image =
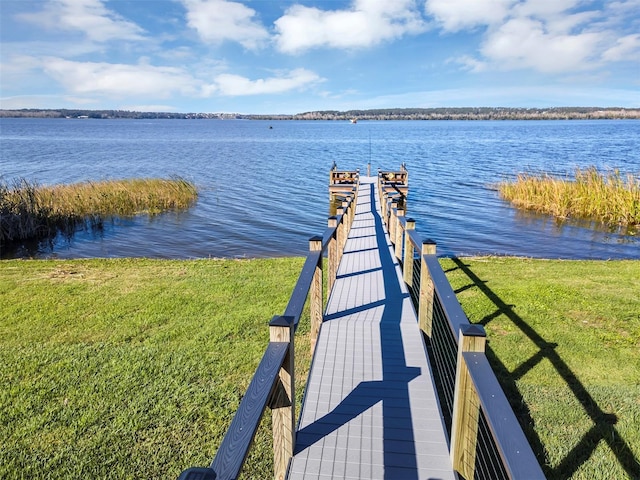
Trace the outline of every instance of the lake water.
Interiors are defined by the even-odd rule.
[[[117,120],[1,119],[0,124],[0,179],[10,182],[18,178],[49,184],[116,178],[180,176],[195,182],[201,191],[197,204],[189,211],[107,222],[102,230],[79,232],[71,238],[58,238],[1,251],[2,258],[21,256],[69,258],[92,257],[145,257],[162,258],[263,257],[306,254],[309,237],[323,233],[328,215],[328,171],[335,160],[340,169],[381,170],[396,169],[405,161],[409,174],[408,216],[415,218],[418,231],[437,242],[439,255],[495,254],[553,258],[640,258],[640,235],[580,222],[559,222],[548,216],[522,213],[500,199],[492,185],[523,171],[572,175],[576,168],[618,169],[640,175],[640,121],[416,121],[358,122],[207,120]]]

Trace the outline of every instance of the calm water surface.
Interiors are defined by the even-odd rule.
[[[188,211],[108,222],[102,230],[78,232],[73,238],[59,238],[1,252],[2,258],[22,256],[70,258],[89,257],[145,257],[168,258],[299,256],[306,252],[309,237],[324,232],[328,210],[328,172],[334,160],[341,169],[385,169],[396,169],[404,161],[409,171],[408,215],[416,219],[418,231],[437,242],[440,255],[496,254],[554,258],[640,258],[640,235],[611,230],[582,222],[559,222],[547,216],[522,213],[501,200],[492,185],[521,171],[572,174],[576,168],[596,167],[640,174],[640,121],[493,121],[471,122],[443,121],[336,122],[180,120],[105,120],[1,119],[0,124],[0,179],[10,182],[20,177],[43,184],[132,177],[167,177],[175,174],[195,182],[201,191],[197,204]]]

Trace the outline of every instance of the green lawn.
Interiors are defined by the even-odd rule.
[[[640,309],[640,261],[549,261],[491,257],[468,259],[446,259],[441,262],[471,323],[483,323],[487,330],[490,359],[536,451],[545,463],[545,472],[549,478],[606,479],[640,478]]]
[[[210,463],[268,342],[268,320],[283,312],[303,263],[303,258],[264,260],[209,260],[187,261],[146,260],[0,261],[0,478],[150,478],[175,479],[184,467]],[[640,289],[640,261],[601,262],[479,258],[441,261],[470,319],[487,325],[489,354],[549,478],[609,479],[640,478]],[[271,445],[268,415],[249,459],[246,477],[260,479],[271,476]],[[304,320],[296,337],[299,395],[305,379],[309,361],[308,320]]]
[[[184,467],[209,465],[267,344],[269,319],[283,312],[304,259],[236,261],[86,260],[64,261],[0,261],[0,453],[0,478],[120,478],[175,479]],[[266,478],[272,473],[269,420],[260,433],[247,470],[253,478]],[[309,362],[307,328],[301,327],[298,337],[301,366]],[[307,376],[302,372],[298,384],[302,386]]]

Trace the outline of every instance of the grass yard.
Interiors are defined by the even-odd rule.
[[[545,474],[551,479],[640,479],[640,318],[640,261],[552,261],[492,257],[488,258],[443,259],[442,263],[462,305],[471,322],[484,324],[487,330],[489,356],[536,452],[543,459]]]
[[[174,480],[188,466],[205,466],[211,461],[268,342],[268,320],[283,312],[304,260],[296,259],[167,261],[142,260],[0,261],[0,478],[153,478]],[[640,479],[640,261],[553,261],[489,257],[441,260],[470,320],[485,324],[489,335],[488,353],[549,479]],[[267,414],[247,464],[245,478],[263,479],[272,476],[271,433]],[[304,320],[296,337],[298,395],[302,392],[309,362],[308,320]]]
[[[272,316],[283,312],[301,268],[303,258],[268,260],[212,260],[188,261],[140,260],[0,261],[0,453],[0,479],[41,478],[53,479],[94,478],[176,479],[184,467],[209,465],[269,341],[268,323]],[[267,414],[246,469],[249,478],[267,478],[272,475],[270,418]],[[308,320],[303,321],[297,335],[300,393],[309,363]]]

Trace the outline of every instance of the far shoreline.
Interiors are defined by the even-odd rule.
[[[192,112],[188,113],[168,112],[143,112],[120,110],[52,109],[0,109],[0,118],[44,118],[67,119],[172,119],[197,120],[208,119],[217,120],[263,120],[270,121],[299,120],[348,121],[354,124],[358,121],[415,120],[425,121],[434,120],[459,120],[476,121],[501,120],[640,120],[640,108],[610,107],[560,107],[538,108],[466,107],[440,108],[398,108],[338,111],[332,110],[312,111],[293,114],[260,114]]]

